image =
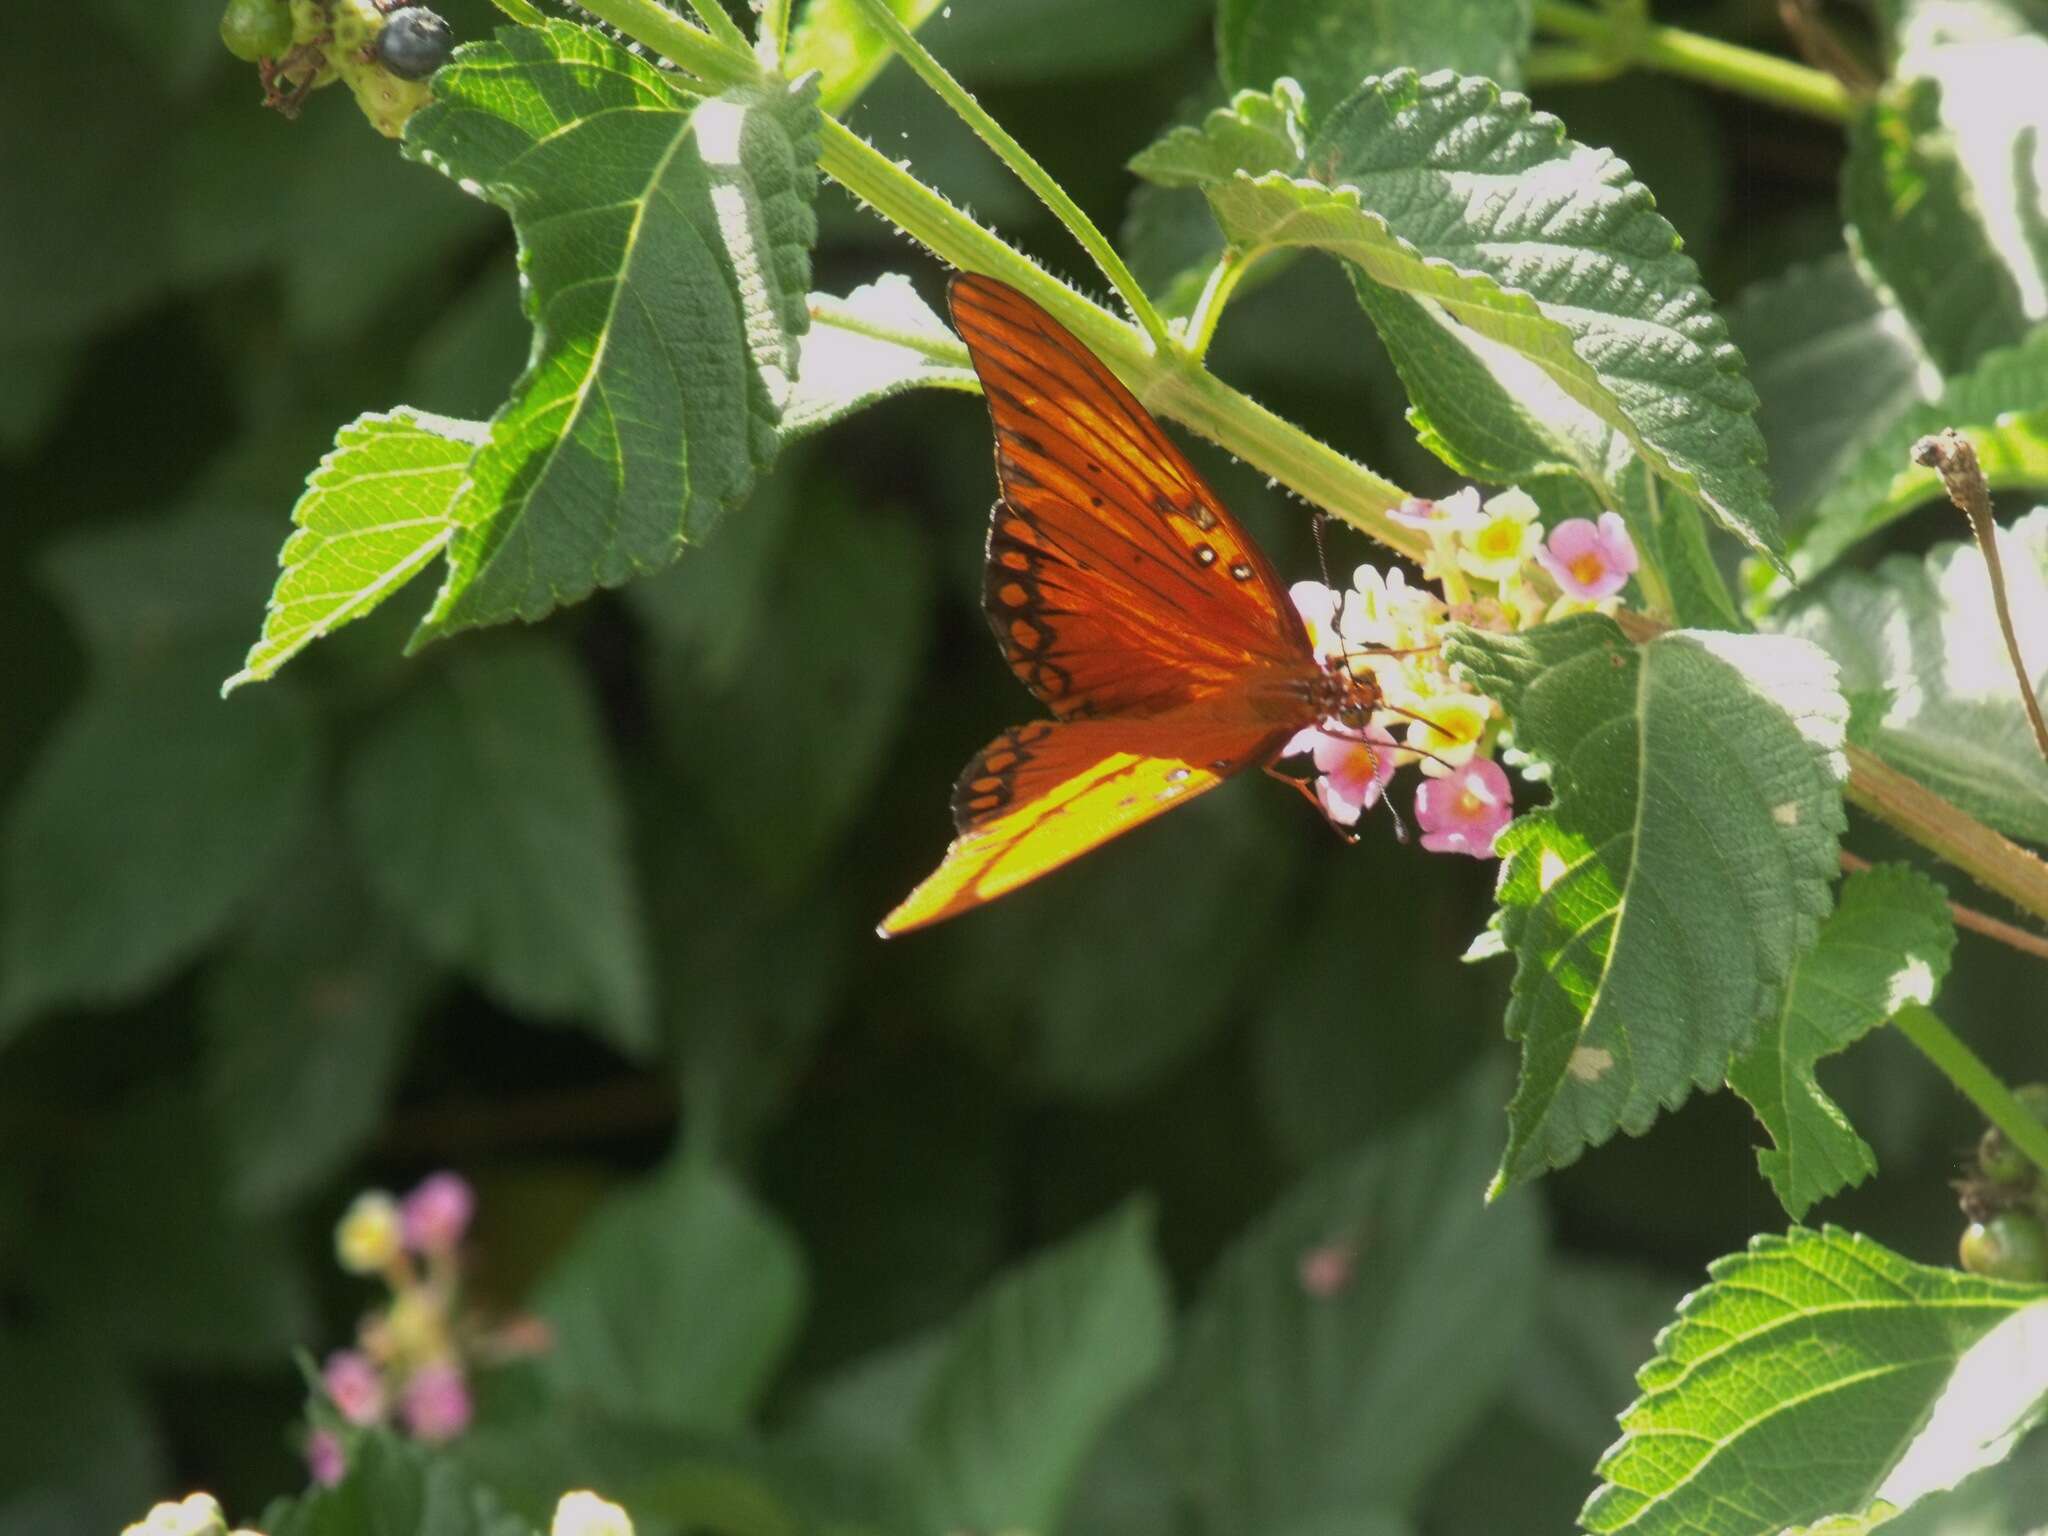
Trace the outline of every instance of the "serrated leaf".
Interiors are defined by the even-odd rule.
[[[345,865],[323,841],[306,848],[295,864],[301,873],[222,957],[207,978],[201,1012],[205,1097],[221,1143],[231,1200],[241,1211],[264,1212],[282,1209],[336,1171],[373,1134],[393,1092],[428,980],[423,967],[345,874]]]
[[[1055,1530],[1083,1461],[1117,1413],[1158,1373],[1165,1360],[1172,1316],[1166,1278],[1153,1249],[1153,1213],[1139,1201],[998,1280],[960,1319],[923,1399],[914,1438],[914,1483],[928,1529]]]
[[[1669,224],[1654,212],[1653,200],[1613,155],[1569,142],[1560,123],[1483,80],[1399,73],[1369,82],[1332,115],[1310,148],[1310,164],[1323,181],[1241,177],[1206,188],[1226,237],[1249,250],[1310,246],[1337,255],[1374,283],[1435,303],[1454,321],[1523,355],[1580,404],[1623,433],[1649,463],[1759,551],[1775,558],[1781,542],[1762,467],[1764,451],[1742,362]]]
[[[222,686],[224,696],[245,683],[268,678],[306,646],[372,611],[439,555],[457,526],[449,512],[473,452],[489,435],[485,425],[400,408],[389,413],[367,413],[341,429],[293,511],[295,529],[278,558],[282,571],[269,601],[261,639],[250,650],[243,667]]]
[[[691,105],[654,66],[583,26],[502,28],[495,42],[467,46],[435,76],[435,102],[408,123],[406,150],[511,213],[520,241],[526,304],[536,332],[533,359],[478,453],[455,507],[448,577],[417,638],[426,641],[474,625],[540,617],[555,607],[664,565],[741,498],[775,452],[806,313],[817,112],[809,88],[742,87]]]
[[[1778,507],[1789,519],[1812,505],[1839,477],[1873,435],[1919,401],[1931,370],[1901,313],[1878,299],[1843,253],[1746,288],[1728,312],[1730,333],[1742,348],[1760,401],[1759,422],[1765,438]]]
[[[1291,79],[1282,78],[1266,90],[1240,89],[1226,105],[1207,112],[1198,124],[1177,126],[1126,162],[1130,172],[1155,185],[1173,188],[1197,188],[1240,172],[1255,176],[1273,172],[1297,173],[1307,154],[1301,88]]]
[[[1883,697],[1867,745],[1886,761],[2009,835],[2048,844],[2048,774],[2017,696],[2018,685],[1999,629],[1982,556],[1973,542],[1939,545],[1924,561],[1895,555],[1872,572],[1840,571],[1777,620],[1784,631],[1814,641],[1838,661],[1844,690]],[[2001,564],[2022,656],[2031,665],[2037,697],[2048,691],[2048,509],[2036,509],[2000,533]]]
[[[1548,769],[1555,803],[1519,818],[1499,838],[1501,937],[1518,962],[1506,1029],[1523,1047],[1522,1073],[1509,1113],[1510,1138],[1495,1188],[1564,1164],[1621,1129],[1635,1135],[1697,1087],[1712,1089],[1781,1001],[1797,958],[1812,942],[1828,909],[1847,768],[1841,750],[1847,713],[1831,664],[1817,647],[1777,637],[1676,630],[1636,649],[1608,619],[1588,614],[1513,636],[1461,630],[1445,653],[1477,689],[1499,701],[1514,726],[1516,746]]]
[[[1938,474],[1911,462],[1908,451],[1920,437],[1952,426],[1970,439],[1992,489],[2001,491],[2048,486],[2048,327],[2030,334],[2022,344],[1986,354],[1970,371],[1950,380],[1935,399],[1914,405],[1889,420],[1860,450],[1830,489],[1818,501],[1790,556],[1793,575],[1805,585],[1862,539],[1929,502],[1946,499]]]
[[[587,1021],[625,1052],[645,1052],[655,1038],[644,924],[629,864],[620,794],[586,680],[555,647],[535,636],[466,649],[423,677],[391,713],[365,731],[348,766],[344,809],[356,853],[376,893],[427,952],[466,972],[515,1011]]]
[[[1534,1312],[1543,1274],[1538,1209],[1526,1196],[1486,1206],[1475,1198],[1496,1145],[1497,1084],[1485,1076],[1412,1116],[1403,1125],[1306,1179],[1224,1253],[1190,1315],[1171,1381],[1184,1498],[1194,1518],[1182,1527],[1210,1535],[1347,1529],[1342,1519],[1404,1511],[1508,1377]],[[1328,1270],[1311,1283],[1303,1277],[1305,1263]]]
[[[1907,317],[1924,349],[1946,375],[1964,372],[1990,350],[2019,336],[2041,311],[2041,279],[2029,255],[1993,238],[1976,182],[1994,152],[2005,162],[1996,169],[2009,181],[2014,152],[2031,162],[2034,143],[2016,143],[1993,127],[1993,144],[1971,137],[1973,165],[1966,166],[1957,122],[1982,113],[2000,95],[1997,83],[1945,71],[1947,91],[1963,91],[1961,102],[1945,101],[1944,82],[1925,77],[1893,83],[1852,118],[1842,185],[1843,211],[1852,248],[1883,294]],[[2024,48],[2048,59],[2048,40],[2013,39],[1995,49]],[[2039,61],[2016,88],[2024,96],[2038,98]],[[2015,261],[2025,261],[2029,292],[2022,287]]]
[[[1313,115],[1320,119],[1352,93],[1364,78],[1406,67],[1422,73],[1444,70],[1491,78],[1509,87],[1520,83],[1522,62],[1530,42],[1534,7],[1530,0],[1466,0],[1454,6],[1434,7],[1384,0],[1333,7],[1324,0],[1222,0],[1217,12],[1216,39],[1219,71],[1228,86],[1264,90],[1282,76],[1299,81]]]
[[[895,56],[894,46],[863,14],[857,0],[808,0],[790,34],[784,73],[794,80],[815,69],[821,74],[818,101],[821,111],[837,117],[850,108]],[[944,0],[886,0],[892,13],[914,34],[940,8]]]
[[[1912,1263],[1859,1235],[1794,1228],[1785,1237],[1766,1235],[1710,1266],[1711,1283],[1687,1299],[1638,1378],[1643,1394],[1622,1418],[1623,1437],[1600,1462],[1602,1482],[1580,1521],[1595,1536],[1765,1536],[1883,1500],[1899,1507],[2002,1456],[2048,1386],[2048,1288],[1993,1281]]]
[[[264,1512],[260,1528],[270,1536],[538,1536],[533,1526],[506,1511],[490,1492],[477,1486],[453,1458],[380,1431],[350,1437],[346,1475],[339,1484],[274,1502]]]
[[[733,1430],[748,1422],[801,1322],[806,1284],[801,1254],[781,1224],[725,1173],[680,1156],[656,1174],[607,1202],[535,1292],[534,1306],[553,1328],[555,1342],[543,1365],[556,1388],[623,1417],[700,1430]]]
[[[783,433],[790,439],[824,428],[872,404],[922,386],[976,392],[980,389],[963,344],[917,293],[906,275],[890,273],[849,293],[844,300],[821,294],[811,296],[811,325],[805,337],[798,372],[782,420]]]
[[[1727,1084],[1748,1101],[1771,1136],[1773,1149],[1758,1149],[1758,1165],[1790,1215],[1799,1219],[1816,1201],[1859,1183],[1876,1170],[1875,1156],[1814,1078],[1815,1063],[1844,1049],[1887,1019],[1907,1000],[1928,1005],[1946,974],[1955,937],[1944,893],[1933,881],[1906,866],[1882,866],[1852,875],[1842,885],[1835,911],[1823,925],[1816,945],[1800,959],[1782,1007],[1760,1030],[1755,1044],[1729,1066]]]

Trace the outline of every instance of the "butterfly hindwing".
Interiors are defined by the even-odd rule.
[[[1036,303],[995,280],[961,274],[949,290],[953,317],[982,381],[994,424],[1003,497],[992,514],[984,588],[984,607],[1013,672],[1063,719],[1170,708],[1243,683],[1247,674],[1312,666],[1312,650],[1287,594],[1269,563],[1159,426],[1114,375]]]
[[[1242,769],[1270,757],[1287,735],[1261,723],[1220,723],[1198,705],[1141,721],[1041,721],[1007,729],[971,760],[956,786],[953,805],[959,834],[936,871],[884,919],[878,930],[885,937],[956,915],[1006,893],[1208,790]]]

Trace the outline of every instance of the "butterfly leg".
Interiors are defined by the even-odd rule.
[[[1325,821],[1327,825],[1348,844],[1355,844],[1360,840],[1356,832],[1333,819],[1321,800],[1306,781],[1280,771],[1268,762],[1262,770],[1267,776],[1290,787],[1302,795]]]

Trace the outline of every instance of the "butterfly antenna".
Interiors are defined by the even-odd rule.
[[[1312,532],[1323,582],[1326,587],[1334,588],[1327,552],[1325,530],[1330,518],[1328,513],[1317,509],[1312,516]]]
[[[1385,808],[1392,823],[1397,842],[1406,845],[1410,840],[1408,829],[1405,821],[1387,794],[1381,793],[1380,802]]]

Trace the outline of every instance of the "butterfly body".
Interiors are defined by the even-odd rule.
[[[1055,716],[1005,731],[968,763],[952,798],[958,836],[937,871],[881,923],[884,937],[934,922],[989,901],[1251,767],[1268,765],[1302,728],[1324,720],[1357,731],[1380,701],[1372,675],[1320,656],[1271,564],[1160,428],[1109,370],[1038,305],[996,280],[961,274],[950,285],[951,310],[989,400],[1002,496],[991,513],[984,572],[984,610],[1012,672]]]

